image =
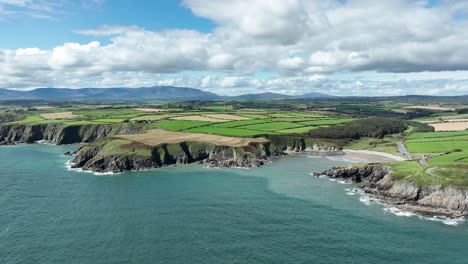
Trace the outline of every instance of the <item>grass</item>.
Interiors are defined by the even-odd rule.
[[[324,114],[311,112],[307,113],[308,112],[290,112],[289,115],[300,117],[309,118],[322,118],[327,117]]]
[[[128,119],[116,118],[106,118],[104,119],[98,119],[92,120],[92,122],[99,123],[122,123],[126,120]]]
[[[441,142],[407,142],[406,145],[409,151],[409,152],[418,153],[437,153],[448,152],[457,149],[468,149],[468,141],[443,141]]]
[[[47,120],[39,116],[31,115],[32,116],[27,116],[25,119],[13,122],[8,123],[8,124],[15,125],[19,125],[28,124],[32,125],[37,124],[59,123],[63,122],[64,121],[58,120]]]
[[[248,137],[261,135],[266,133],[264,131],[252,130],[248,129],[230,128],[215,127],[209,126],[205,126],[203,127],[198,127],[185,130],[186,132],[199,133],[213,134],[226,136],[241,137]],[[271,134],[273,133],[268,133]]]
[[[138,116],[145,115],[145,112],[140,111],[132,109],[90,109],[88,110],[82,110],[74,111],[73,114],[78,115],[85,116],[91,118],[133,118]]]
[[[253,119],[269,119],[270,117],[266,115],[260,114],[240,113],[238,113],[238,115]]]
[[[129,140],[123,139],[112,139],[107,142],[100,151],[99,154],[103,156],[115,155],[120,154],[136,156],[147,157],[151,157],[151,147],[147,145]]]
[[[431,173],[438,176],[435,176],[428,174],[428,167],[421,166],[417,161],[401,161],[388,164],[392,167],[392,180],[400,180],[413,182],[417,186],[427,186],[439,184],[446,186],[454,186],[458,188],[464,188],[468,187],[468,177],[466,177],[468,170],[468,166],[442,166],[434,167]]]
[[[163,121],[151,124],[150,127],[155,128],[159,128],[171,131],[181,131],[196,127],[204,126],[208,125],[213,124],[212,122],[204,121],[179,120],[166,120],[164,121]]]
[[[269,121],[267,120],[257,120],[254,119],[250,120],[244,120],[234,121],[222,123],[217,123],[212,125],[212,126],[229,128],[246,126],[247,125],[259,124],[264,123],[269,123]]]
[[[271,113],[273,114],[268,114],[268,116],[275,118],[290,118],[294,116],[295,115],[292,115],[288,113]]]
[[[272,132],[288,129],[300,127],[304,126],[300,124],[299,124],[284,122],[271,122],[273,123],[268,123],[256,124],[244,126],[241,128],[246,129],[263,131]]]
[[[151,115],[147,115],[136,117],[129,120],[132,121],[152,121],[166,119],[170,117],[176,117],[180,115],[162,114],[153,114]]]
[[[359,150],[367,150],[383,152],[395,155],[400,156],[397,145],[398,139],[394,137],[387,136],[382,139],[370,138],[365,138],[358,140],[350,142],[350,143],[344,147],[348,149]]]
[[[307,132],[314,129],[319,128],[316,126],[304,126],[306,127],[302,127],[287,129],[285,129],[277,131],[279,133],[286,134],[303,133]]]
[[[460,164],[464,164],[468,165],[468,153],[466,152],[453,152],[451,153],[438,156],[428,159],[428,162],[432,165],[445,165]]]
[[[356,119],[350,118],[341,118],[337,119],[331,119],[317,120],[300,122],[301,124],[306,125],[331,125],[343,123],[348,122],[355,120]]]
[[[464,135],[451,136],[443,137],[439,137],[421,138],[411,139],[407,139],[406,142],[411,143],[430,142],[434,142],[453,141],[468,141],[468,134]]]
[[[164,144],[168,144],[186,142],[203,142],[216,145],[237,147],[246,146],[250,143],[255,142],[260,143],[269,142],[263,138],[253,138],[231,137],[222,136],[196,133],[180,132],[174,132],[156,129],[154,130],[150,130],[145,133],[141,134],[137,134],[117,135],[113,138],[118,138],[135,141],[142,143],[149,146],[158,146]]]
[[[206,106],[202,107],[202,109],[209,110],[226,111],[233,110],[233,106],[231,105],[214,105],[212,106]]]
[[[408,137],[408,140],[426,138],[437,138],[448,137],[461,136],[468,135],[468,131],[453,131],[451,132],[423,132],[415,133]]]

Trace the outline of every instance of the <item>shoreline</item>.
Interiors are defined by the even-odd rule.
[[[359,150],[343,149],[343,152],[352,156],[357,157],[361,157],[366,158],[370,160],[369,162],[385,162],[404,161],[408,159],[405,159],[405,158],[391,154],[383,152],[366,150]]]
[[[466,198],[468,191],[460,190],[450,186],[434,185],[422,186],[418,186],[411,182],[392,180],[391,175],[392,171],[391,167],[384,164],[369,164],[362,166],[356,166],[352,165],[337,167],[320,172],[311,173],[311,175],[322,178],[327,178],[333,181],[337,181],[352,184],[373,201],[378,202],[386,206],[394,207],[401,211],[408,212],[423,217],[435,219],[456,220],[465,220],[468,216]]]

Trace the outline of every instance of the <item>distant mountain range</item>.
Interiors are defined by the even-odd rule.
[[[316,98],[333,97],[328,95],[317,93],[310,93],[298,96],[293,96],[267,92],[268,93],[246,94],[238,96],[223,96],[193,88],[166,86],[158,86],[156,87],[134,88],[85,88],[79,89],[57,88],[40,88],[28,91],[21,91],[5,89],[0,89],[0,100],[77,100],[120,101],[177,101],[200,100],[233,99],[265,100],[269,99],[306,98]]]

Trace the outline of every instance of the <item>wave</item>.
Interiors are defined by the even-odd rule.
[[[69,161],[65,162],[65,166],[68,171],[71,171],[83,173],[89,173],[97,176],[112,175],[117,175],[123,173],[121,172],[117,172],[119,173],[113,172],[99,172],[83,170],[82,168],[72,168],[73,164],[73,162]]]
[[[412,212],[406,211],[400,209],[395,207],[389,206],[384,208],[384,211],[391,213],[398,216],[403,216],[408,217],[415,216],[416,214]]]
[[[451,218],[443,216],[426,217],[422,216],[418,216],[418,218],[425,220],[432,221],[440,222],[446,225],[453,226],[457,226],[463,223],[466,219],[462,217],[458,218]]]

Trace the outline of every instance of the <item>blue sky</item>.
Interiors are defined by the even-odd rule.
[[[137,25],[149,30],[161,30],[177,28],[194,29],[203,32],[210,32],[214,27],[214,23],[210,20],[195,16],[189,9],[184,7],[179,0],[164,0],[144,1],[144,4],[138,5],[133,1],[116,0],[118,1],[104,1],[97,3],[90,1],[70,1],[62,6],[59,11],[52,13],[44,12],[51,17],[44,19],[39,19],[33,16],[25,15],[14,15],[0,19],[0,31],[4,37],[0,43],[0,48],[38,47],[44,49],[50,48],[68,42],[87,42],[95,40],[94,38],[74,33],[77,29],[97,28],[103,25]],[[9,5],[8,10],[20,11],[23,9]],[[106,42],[104,37],[99,41]]]
[[[56,0],[0,0],[0,88],[29,89],[40,87],[134,87],[164,85],[187,86],[224,94],[236,94],[256,92],[304,93],[319,92],[340,95],[393,95],[416,94],[447,95],[468,94],[468,36],[467,27],[468,1],[408,0],[323,0],[319,1],[299,0],[168,0],[164,1]]]

